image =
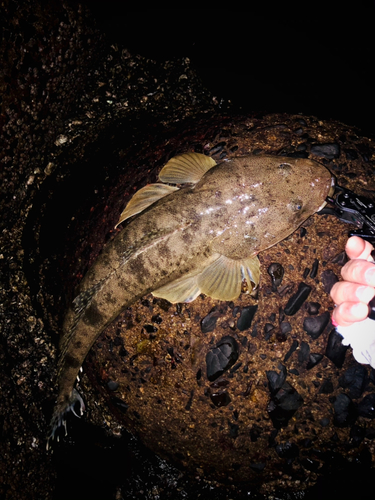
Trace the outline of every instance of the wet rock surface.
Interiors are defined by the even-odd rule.
[[[156,180],[158,171],[170,156],[189,150],[207,153],[217,160],[250,153],[281,154],[319,159],[338,177],[339,183],[368,196],[374,195],[374,144],[354,128],[308,116],[282,114],[230,115],[224,105],[203,88],[185,59],[159,65],[104,40],[85,8],[53,2],[53,13],[38,4],[4,2],[7,24],[2,47],[5,77],[1,78],[3,129],[1,203],[1,345],[2,389],[0,398],[2,422],[0,498],[66,498],[72,494],[71,478],[81,474],[73,492],[80,498],[139,498],[140,493],[151,498],[213,497],[247,498],[249,489],[260,498],[289,495],[355,469],[364,483],[372,475],[374,428],[374,377],[369,367],[358,368],[348,348],[342,349],[338,336],[324,330],[315,338],[302,328],[306,315],[327,317],[332,307],[328,293],[340,270],[348,227],[329,216],[314,216],[296,232],[260,255],[262,277],[257,297],[244,293],[231,305],[200,297],[191,304],[173,305],[148,295],[122,314],[99,338],[86,362],[80,387],[88,409],[82,420],[68,419],[69,435],[51,455],[45,452],[45,437],[55,395],[54,384],[57,336],[67,302],[74,296],[74,289],[112,234],[119,214],[136,189]],[[218,370],[223,372],[210,381],[206,359],[215,351]],[[277,270],[266,272],[274,262],[283,267],[282,281]],[[140,437],[146,448],[124,429]]]

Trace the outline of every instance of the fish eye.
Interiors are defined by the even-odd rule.
[[[282,163],[278,165],[278,170],[281,175],[289,175],[292,169],[292,167],[290,164],[286,163]]]
[[[301,210],[303,206],[302,201],[298,199],[294,200],[292,200],[288,205],[288,206],[293,212],[297,212]]]

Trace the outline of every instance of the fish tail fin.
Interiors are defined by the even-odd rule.
[[[85,410],[85,405],[83,400],[81,396],[77,390],[73,389],[69,399],[63,403],[57,404],[54,410],[50,425],[50,431],[47,439],[47,443],[46,447],[47,451],[52,448],[52,444],[56,439],[57,443],[59,441],[60,431],[63,427],[65,436],[67,435],[67,424],[66,419],[69,412],[72,412],[75,416],[80,418]],[[77,404],[79,409],[79,416],[76,411],[76,410]]]

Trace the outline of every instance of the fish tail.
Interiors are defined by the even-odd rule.
[[[67,424],[66,419],[69,412],[72,412],[75,416],[80,418],[85,410],[85,405],[83,400],[81,396],[77,390],[73,389],[70,396],[67,400],[62,403],[56,404],[51,421],[50,426],[50,431],[47,439],[47,443],[46,447],[47,451],[52,447],[52,442],[56,439],[57,443],[59,441],[60,431],[61,428],[64,428],[65,437],[67,434]],[[79,416],[76,411],[76,410],[77,404],[79,411]]]

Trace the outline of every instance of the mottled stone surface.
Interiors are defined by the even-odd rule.
[[[375,433],[373,414],[374,375],[366,366],[359,392],[355,392],[347,374],[357,373],[350,349],[336,360],[333,341],[327,354],[329,326],[315,340],[303,330],[306,303],[286,321],[283,309],[302,281],[312,289],[308,301],[320,304],[319,315],[331,310],[328,288],[339,273],[348,227],[328,216],[314,216],[289,238],[260,255],[262,277],[257,297],[243,293],[234,303],[221,303],[201,296],[192,304],[172,305],[148,295],[122,314],[99,338],[85,364],[81,389],[88,408],[83,420],[69,419],[70,436],[51,455],[45,452],[45,437],[53,403],[57,336],[67,301],[74,297],[74,288],[113,233],[119,213],[135,190],[156,179],[158,171],[172,155],[189,150],[207,153],[217,160],[242,154],[265,153],[310,157],[322,162],[337,176],[339,183],[368,196],[374,196],[374,143],[354,128],[309,116],[282,113],[236,116],[202,86],[186,58],[159,64],[106,41],[84,6],[56,1],[49,3],[4,1],[2,5],[1,146],[0,323],[1,394],[0,493],[1,499],[78,498],[182,498],[189,497],[248,498],[248,490],[262,498],[278,491],[278,498],[312,486],[318,481],[358,466],[362,474],[370,475]],[[206,354],[226,337],[234,338],[239,356],[219,378],[207,380]],[[281,285],[275,285],[267,271],[273,262],[285,269]],[[182,469],[175,469],[126,433],[125,427],[138,435],[149,448],[174,462]],[[284,373],[277,393],[270,391],[266,372]],[[237,325],[243,311],[255,311],[247,329]],[[200,322],[214,310],[216,321],[203,333]],[[305,268],[314,269],[319,261],[316,273],[304,275]],[[251,484],[242,486],[238,482],[250,479]]]

